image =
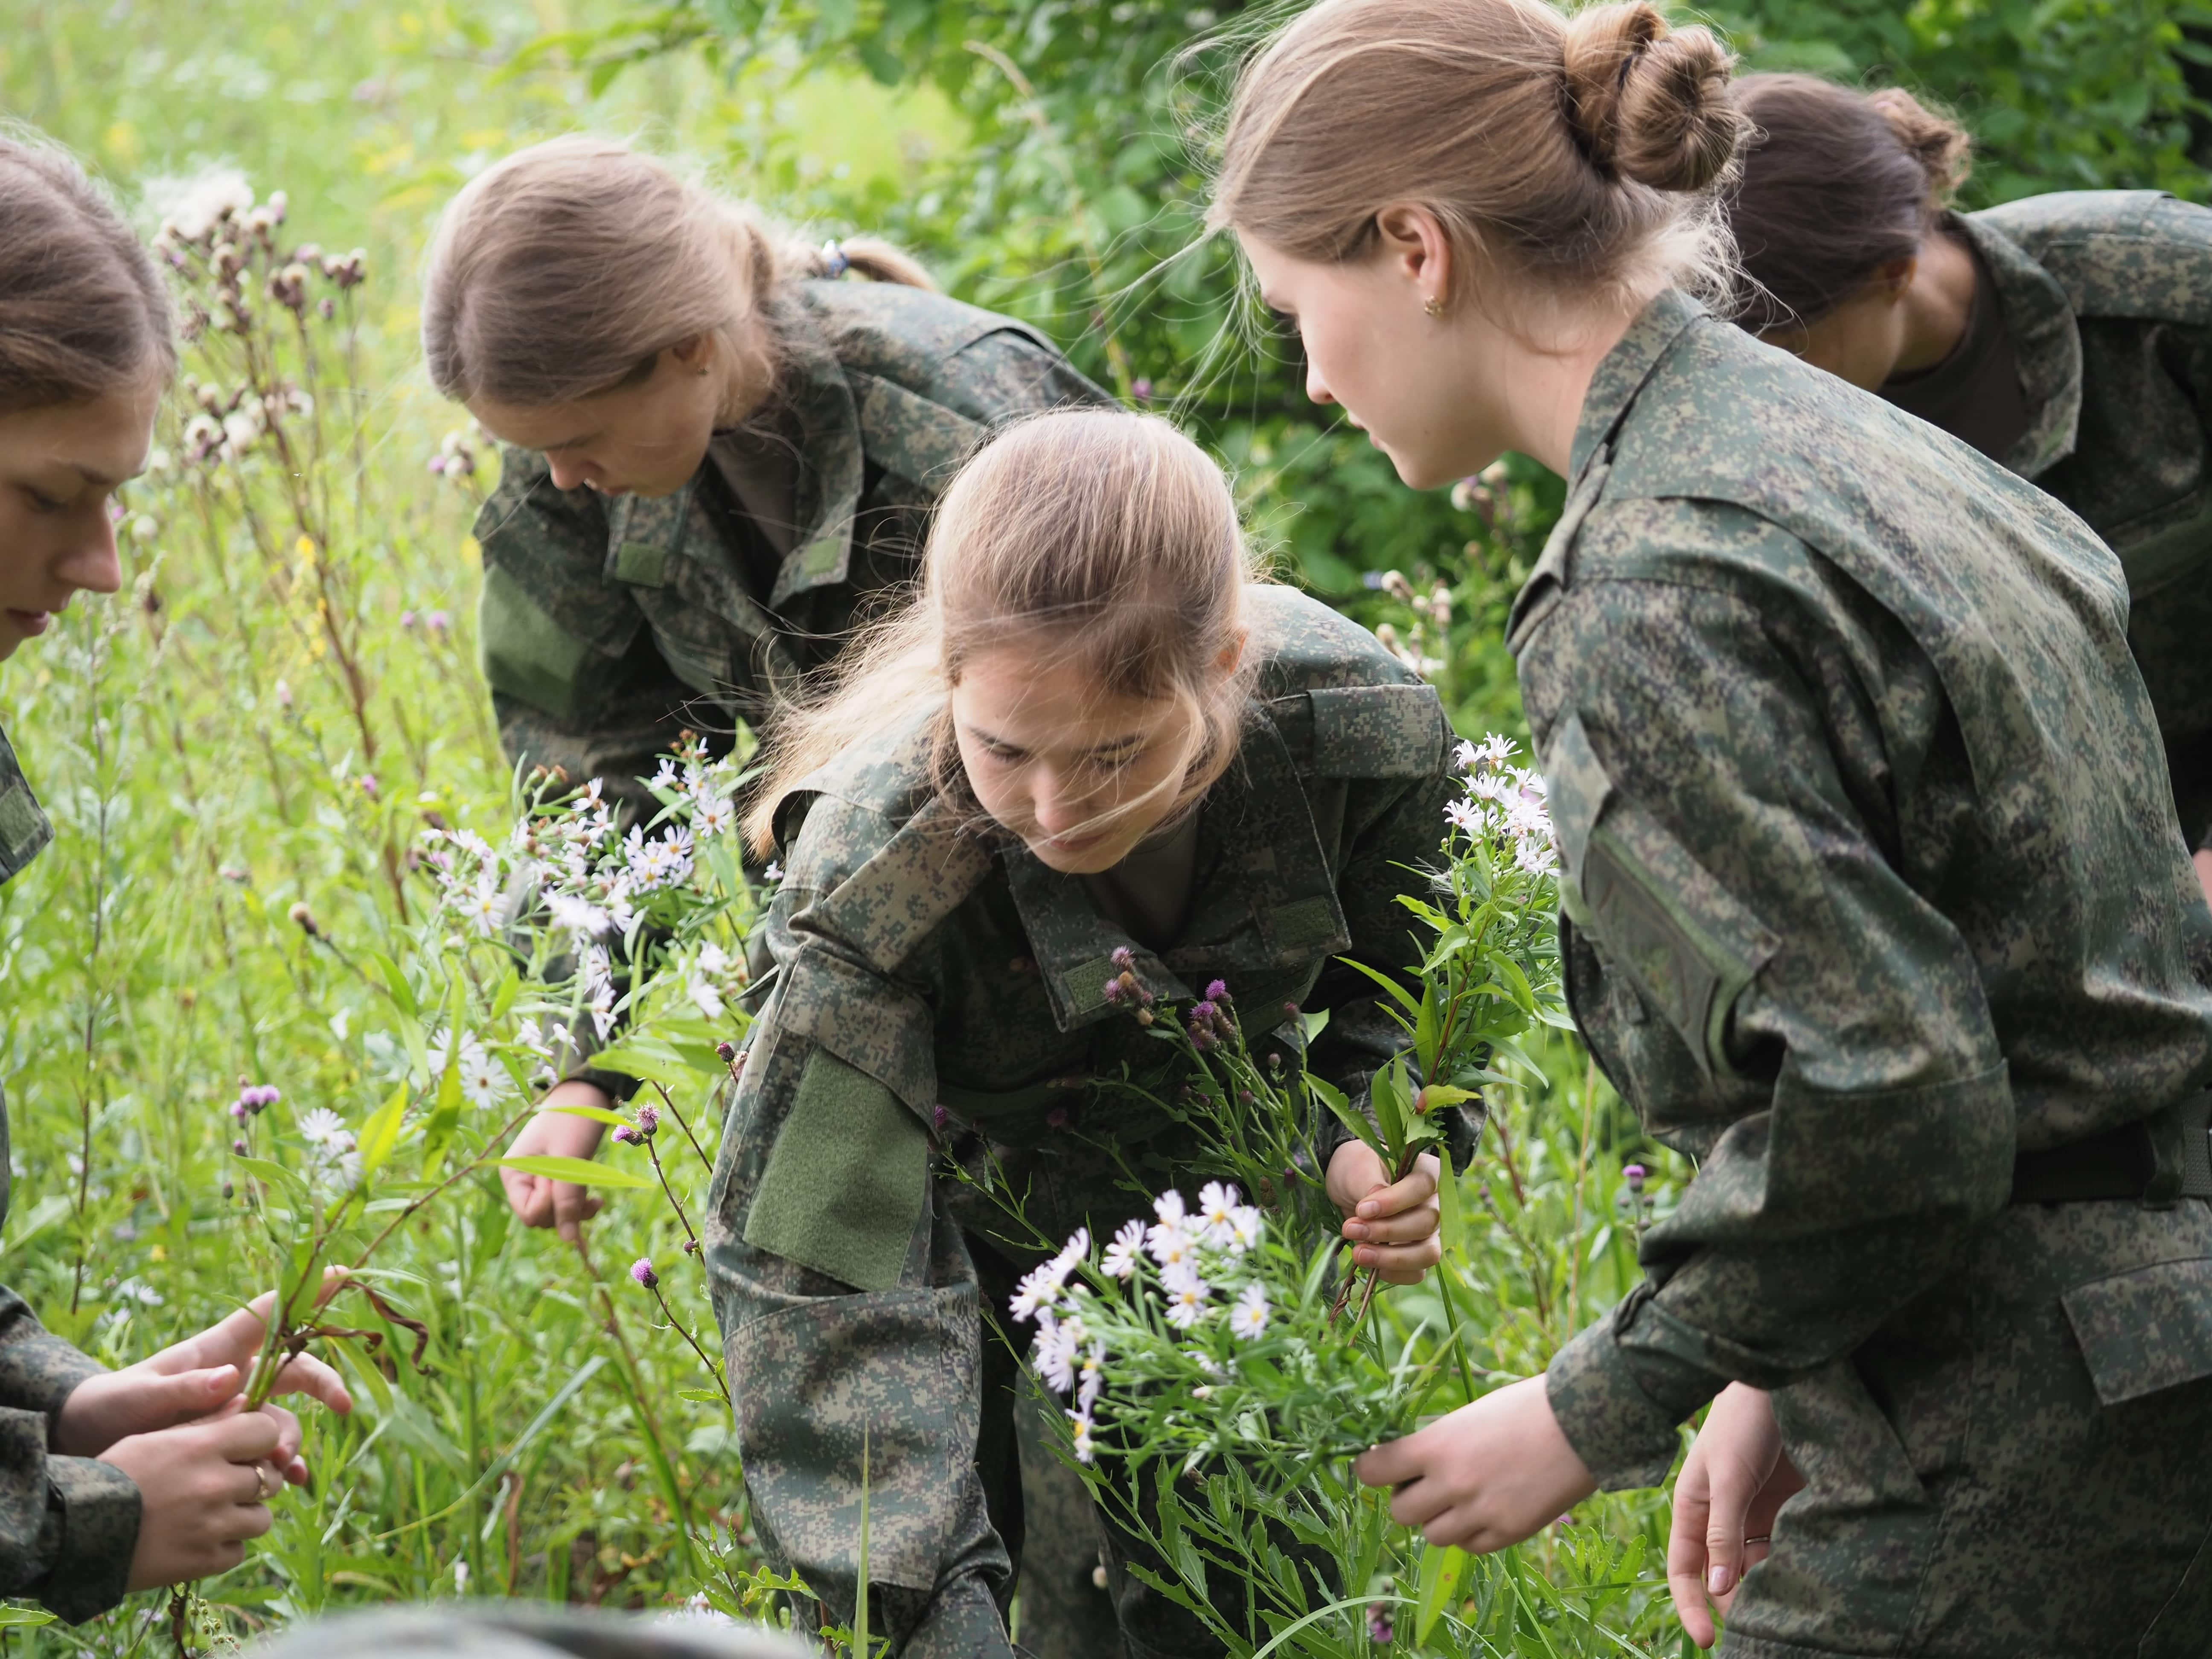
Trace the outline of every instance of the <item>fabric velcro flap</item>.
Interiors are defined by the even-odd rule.
[[[1727,1020],[1739,995],[1778,947],[1779,939],[1705,869],[1654,816],[1613,788],[1576,714],[1569,718],[1544,747],[1546,774],[1569,879],[1578,893],[1582,925],[1609,960],[1622,968],[1650,1003],[1674,1026],[1706,1079],[1729,1072],[1723,1047]]]
[[[502,567],[490,563],[486,569],[480,608],[480,651],[485,679],[492,688],[560,719],[572,718],[580,702],[583,673],[592,647],[562,627]]]
[[[616,548],[612,573],[617,580],[628,585],[657,589],[667,586],[667,550],[659,544],[627,540]]]
[[[778,1027],[831,1051],[849,1065],[873,1077],[908,1105],[919,1122],[935,1105],[934,1027],[928,1009],[917,995],[823,945],[810,943],[784,966],[774,1018]]]
[[[741,1235],[747,1244],[866,1291],[896,1287],[928,1200],[929,1141],[918,1119],[878,1079],[817,1046],[806,1060],[791,1109],[776,1135]]]
[[[1442,766],[1449,726],[1436,690],[1429,685],[1387,684],[1320,689],[1312,691],[1314,769],[1319,775],[1373,778],[1426,776]]]
[[[914,482],[940,489],[988,436],[985,427],[895,382],[872,375],[854,373],[849,375],[858,398],[863,446],[868,456],[890,470]]]
[[[975,1291],[964,1285],[814,1300],[746,1322],[727,1334],[726,1346],[745,1480],[753,1514],[774,1536],[788,1559],[813,1576],[858,1578],[863,1505],[868,1509],[866,1573],[872,1583],[926,1591],[937,1587],[944,1551],[969,1493],[980,1409],[981,1328]]]
[[[2110,1407],[2212,1375],[2212,1258],[2192,1258],[2154,1264],[2075,1286],[2061,1297],[2101,1401]]]

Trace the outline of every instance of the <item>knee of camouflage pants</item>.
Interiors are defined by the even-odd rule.
[[[519,1605],[375,1611],[313,1621],[250,1648],[252,1659],[412,1659],[416,1656],[453,1656],[455,1659],[810,1659],[811,1649],[787,1633],[717,1622],[704,1617],[624,1614],[576,1609],[550,1609]]]

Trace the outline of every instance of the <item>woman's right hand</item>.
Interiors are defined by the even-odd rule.
[[[283,1488],[283,1478],[272,1465],[279,1452],[283,1426],[268,1412],[245,1410],[242,1395],[199,1421],[119,1439],[99,1457],[131,1476],[141,1492],[141,1519],[127,1584],[132,1592],[215,1576],[237,1566],[244,1558],[246,1540],[265,1534],[273,1522],[265,1500]]]
[[[508,1156],[552,1155],[588,1159],[595,1153],[605,1126],[592,1119],[550,1109],[562,1105],[582,1105],[611,1110],[614,1103],[601,1089],[586,1081],[573,1079],[556,1085],[540,1103],[540,1111],[526,1124],[508,1150]],[[512,1210],[528,1227],[554,1228],[564,1241],[580,1240],[581,1223],[599,1212],[604,1200],[580,1184],[553,1180],[502,1167],[499,1174]]]
[[[1716,1635],[1713,1613],[1726,1614],[1746,1571],[1768,1553],[1771,1533],[1779,1508],[1807,1483],[1785,1455],[1767,1394],[1741,1383],[1733,1383],[1716,1399],[1692,1444],[1675,1486],[1668,1558],[1668,1587],[1679,1620],[1700,1648],[1711,1647]]]

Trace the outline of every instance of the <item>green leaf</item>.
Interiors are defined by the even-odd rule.
[[[1383,1144],[1394,1154],[1406,1140],[1406,1125],[1412,1114],[1412,1101],[1406,1074],[1404,1056],[1401,1054],[1373,1075],[1369,1095]]]
[[[489,1016],[495,1022],[503,1019],[512,1006],[520,988],[520,975],[511,963],[507,968],[495,994]]]
[[[1420,1568],[1415,1629],[1415,1645],[1425,1645],[1445,1607],[1455,1602],[1469,1558],[1460,1549],[1431,1544],[1425,1547]]]
[[[1420,1012],[1420,1002],[1393,977],[1350,957],[1339,957],[1338,960],[1370,978],[1400,1004],[1410,1017],[1418,1019]]]
[[[695,1403],[718,1405],[723,1403],[723,1396],[716,1391],[694,1389],[679,1389],[678,1392],[678,1397],[684,1401]]]
[[[398,966],[386,956],[373,953],[371,959],[382,975],[388,993],[399,1010],[411,1019],[420,1019],[420,1008],[412,989]]]
[[[360,1153],[364,1176],[373,1175],[383,1164],[397,1144],[410,1091],[407,1083],[404,1080],[365,1124],[360,1140]]]
[[[1307,1085],[1352,1133],[1381,1157],[1387,1158],[1388,1153],[1372,1125],[1363,1116],[1352,1109],[1344,1094],[1320,1079],[1310,1077]]]
[[[309,1192],[306,1181],[295,1172],[269,1160],[252,1157],[234,1155],[231,1161],[234,1166],[277,1186],[296,1196],[304,1197]]]
[[[40,1608],[10,1605],[0,1607],[0,1628],[13,1627],[35,1627],[53,1622],[57,1615]]]
[[[651,1189],[655,1184],[652,1179],[624,1170],[589,1160],[556,1155],[524,1155],[498,1159],[499,1166],[550,1179],[581,1185],[627,1189]]]
[[[1457,1176],[1447,1158],[1441,1159],[1437,1179],[1440,1211],[1439,1230],[1440,1240],[1448,1258],[1456,1256],[1465,1249],[1465,1221],[1461,1205]]]

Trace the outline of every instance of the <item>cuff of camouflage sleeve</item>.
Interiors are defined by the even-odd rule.
[[[585,1066],[578,1066],[564,1072],[559,1082],[582,1081],[598,1088],[615,1101],[628,1102],[641,1086],[641,1079],[621,1073]]]
[[[50,1436],[67,1397],[85,1380],[107,1369],[63,1339],[40,1329],[0,1346],[0,1406],[45,1413]]]
[[[141,1519],[141,1494],[134,1481],[118,1468],[91,1459],[50,1456],[46,1463],[52,1502],[61,1512],[61,1540],[45,1585],[37,1594],[45,1606],[69,1622],[78,1625],[114,1607],[125,1596]]]
[[[1632,1298],[1600,1322],[1582,1331],[1556,1354],[1547,1371],[1547,1398],[1562,1431],[1601,1491],[1654,1487],[1663,1482],[1680,1449],[1679,1413],[1648,1396],[1639,1383],[1618,1340],[1618,1328],[1637,1298]]]

